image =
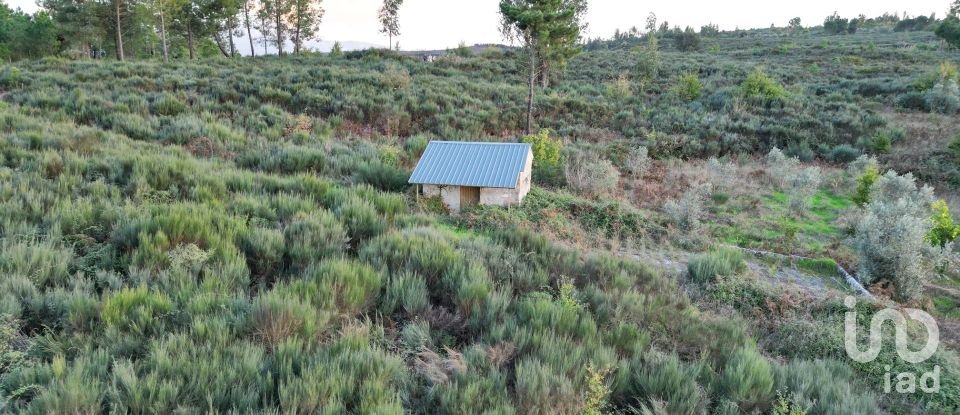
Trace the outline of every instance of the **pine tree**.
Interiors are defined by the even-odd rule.
[[[403,2],[403,0],[384,0],[382,5],[378,13],[378,19],[381,25],[380,33],[387,34],[389,39],[389,49],[394,48],[393,39],[394,36],[400,36],[398,15],[399,9]]]
[[[583,26],[582,20],[587,8],[586,0],[502,0],[500,4],[501,22],[501,31],[505,37],[522,41],[529,56],[529,71],[526,124],[525,130],[528,135],[532,129],[532,120],[534,89],[538,67],[538,58],[562,68],[568,59],[580,51],[577,45]]]
[[[288,18],[294,54],[300,54],[306,41],[316,39],[320,23],[324,14],[324,10],[321,6],[322,0],[291,0],[290,13]]]

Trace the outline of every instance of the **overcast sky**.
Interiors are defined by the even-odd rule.
[[[820,24],[826,16],[836,11],[845,16],[854,16],[862,13],[872,17],[887,12],[906,12],[913,15],[936,13],[942,17],[949,7],[950,0],[808,0],[804,1],[752,0],[697,1],[679,0],[653,2],[617,0],[590,0],[588,16],[588,37],[609,37],[617,28],[625,30],[632,26],[642,27],[646,17],[652,10],[661,22],[665,20],[674,25],[699,27],[708,23],[718,24],[723,29],[769,27],[772,22],[783,27],[791,17],[801,17],[804,26]],[[405,0],[400,10],[401,35],[399,41],[402,49],[435,49],[453,47],[462,41],[468,44],[502,42],[498,29],[498,0]],[[386,45],[386,36],[379,34],[376,13],[382,0],[323,0],[326,13],[320,27],[321,38],[326,41],[338,40]],[[37,10],[35,0],[2,0],[9,5],[29,11]]]

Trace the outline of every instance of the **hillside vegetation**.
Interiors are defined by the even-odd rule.
[[[756,269],[792,266],[754,261],[729,245],[830,256],[852,267],[863,248],[849,240],[857,228],[842,220],[858,208],[857,187],[868,168],[895,167],[937,187],[937,197],[951,199],[960,183],[955,96],[957,52],[943,49],[931,32],[862,31],[855,35],[829,36],[817,31],[766,30],[706,35],[698,52],[601,42],[570,61],[568,71],[535,98],[535,120],[564,143],[556,164],[535,167],[536,187],[522,208],[480,207],[450,218],[436,200],[415,198],[405,181],[430,138],[516,140],[525,123],[525,69],[520,51],[451,55],[432,64],[382,51],[276,58],[123,62],[45,58],[2,67],[0,85],[0,413],[216,413],[771,414],[955,413],[960,410],[960,365],[953,342],[918,366],[897,359],[891,335],[879,359],[862,365],[847,358],[843,345],[844,285],[832,284],[823,295],[766,281]],[[940,393],[882,394],[884,373],[930,370],[940,366]],[[940,262],[942,281],[934,309],[945,324],[956,324],[955,263]],[[909,195],[932,196],[909,177],[876,177],[875,200],[894,187]],[[686,256],[682,272],[645,258],[656,249]],[[862,299],[857,307],[862,328],[882,303]],[[812,274],[828,274],[833,258],[801,263]],[[894,279],[894,298],[907,288]]]

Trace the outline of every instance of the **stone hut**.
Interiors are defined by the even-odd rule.
[[[431,141],[421,157],[408,182],[422,187],[423,194],[428,197],[439,196],[450,211],[458,212],[464,207],[475,204],[503,206],[520,205],[530,189],[533,158],[532,150],[530,144],[511,143],[468,142]]]

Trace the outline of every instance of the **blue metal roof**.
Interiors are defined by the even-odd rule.
[[[409,180],[410,184],[426,184],[479,187],[515,188],[531,147],[529,144],[509,143],[431,141],[428,145]]]

